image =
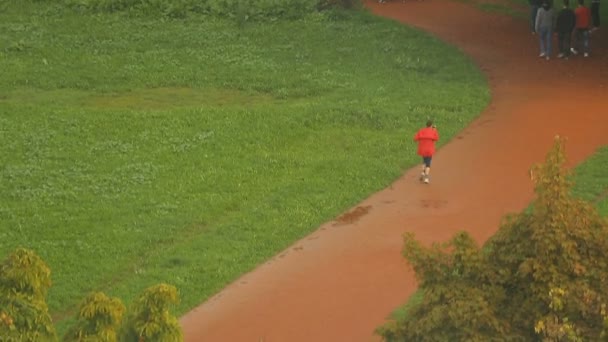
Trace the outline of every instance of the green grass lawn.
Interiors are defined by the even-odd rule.
[[[572,190],[574,195],[585,200],[595,204],[600,214],[605,217],[608,217],[608,173],[606,173],[606,165],[608,165],[608,145],[597,150],[592,157],[589,158],[575,169],[573,174],[574,186]],[[420,303],[423,297],[423,291],[419,290],[412,295],[405,304],[401,306],[391,313],[390,318],[397,321],[405,319],[410,308]]]
[[[94,289],[128,301],[148,286],[165,281],[178,287],[182,300],[177,313],[184,313],[238,277],[399,176],[407,168],[418,162],[411,137],[429,116],[436,120],[445,143],[487,105],[489,95],[483,75],[456,49],[418,31],[363,13],[340,16],[313,14],[302,20],[249,23],[242,30],[230,21],[195,16],[180,20],[74,13],[39,3],[13,2],[0,13],[0,255],[6,255],[17,247],[33,248],[51,267],[53,284],[48,301],[53,316],[63,330],[80,299]]]
[[[574,175],[575,186],[573,192],[576,196],[591,202],[595,204],[598,210],[603,217],[608,217],[608,174],[606,171],[606,165],[608,165],[608,145],[597,150],[592,157],[587,160],[578,167]]]

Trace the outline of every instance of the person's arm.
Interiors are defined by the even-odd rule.
[[[552,10],[552,30],[555,32],[553,33],[557,33],[556,27],[557,25],[557,17],[558,17],[557,13],[558,12],[553,9]]]
[[[569,24],[569,31],[567,32],[574,33],[576,25],[576,16],[573,10],[570,11],[568,26]]]
[[[567,17],[567,30],[568,28],[570,33],[574,32],[575,27],[576,23],[576,17],[574,13],[574,11],[570,10]]]

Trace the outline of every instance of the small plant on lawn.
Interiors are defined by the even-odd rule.
[[[117,342],[117,334],[126,308],[118,298],[111,298],[100,292],[95,292],[86,297],[81,304],[78,315],[76,325],[71,328],[64,337],[64,341],[69,342],[69,341],[106,342]]]
[[[531,210],[509,217],[494,237],[480,250],[467,233],[461,233],[444,246],[423,247],[410,235],[406,235],[404,255],[416,271],[424,296],[423,300],[409,311],[407,317],[397,322],[391,322],[377,330],[387,341],[425,341],[448,340],[489,341],[519,340],[566,341],[606,341],[606,300],[608,292],[605,282],[608,277],[608,263],[605,258],[605,252],[608,248],[608,222],[600,216],[594,206],[572,195],[569,173],[562,167],[565,160],[564,141],[558,137],[544,164],[536,166],[533,172],[536,196]]]
[[[122,341],[131,342],[154,341],[177,342],[181,342],[183,338],[182,332],[177,318],[169,313],[169,307],[178,303],[179,299],[177,289],[173,286],[164,284],[161,284],[148,288],[144,292],[134,303],[124,327]]]
[[[51,285],[50,270],[41,258],[32,251],[24,249],[18,249],[8,256],[0,266],[0,340],[5,342],[12,341],[16,342],[27,341],[57,341],[56,333],[49,314],[46,300],[47,292]]]

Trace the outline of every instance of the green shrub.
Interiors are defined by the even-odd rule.
[[[121,341],[130,342],[152,341],[181,342],[183,339],[181,328],[176,317],[170,314],[169,309],[171,305],[177,304],[179,300],[176,288],[170,285],[160,284],[146,289],[142,295],[136,300],[131,309],[124,326]]]
[[[410,233],[405,239],[404,255],[414,268],[424,295],[422,300],[410,309],[406,317],[381,327],[376,331],[387,341],[551,341],[608,341],[606,326],[608,319],[606,300],[608,292],[604,282],[608,277],[608,264],[605,260],[605,252],[608,247],[608,222],[600,216],[594,206],[573,196],[571,190],[572,183],[567,170],[563,168],[565,157],[563,140],[558,138],[545,163],[534,168],[532,173],[535,184],[536,197],[532,204],[533,210],[510,216],[483,249],[478,248],[467,233],[460,233],[447,244],[426,248],[419,244]]]
[[[95,292],[86,297],[81,303],[77,319],[77,323],[65,334],[64,341],[111,342],[117,341],[117,331],[119,330],[125,308],[121,301],[116,298],[110,298],[103,293],[99,292]]]
[[[41,258],[32,251],[24,249],[16,249],[0,266],[0,340],[4,342],[45,341],[57,341],[56,333],[49,314],[46,300],[47,292],[51,285],[50,270]]]
[[[177,318],[169,313],[169,307],[179,301],[177,289],[170,285],[160,284],[149,288],[135,301],[128,319],[122,320],[126,308],[118,298],[111,298],[100,292],[92,293],[81,302],[76,324],[64,335],[64,341],[95,342],[116,342],[119,330],[122,335],[121,341],[132,341],[136,342],[151,341],[182,342],[183,335]],[[0,266],[0,342],[57,342],[56,332],[46,304],[46,295],[51,285],[49,268],[33,251],[17,248]]]

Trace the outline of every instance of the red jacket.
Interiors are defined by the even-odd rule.
[[[438,131],[434,128],[430,127],[426,127],[419,130],[414,137],[414,141],[418,142],[418,155],[425,157],[431,157],[435,152],[435,142],[439,140],[439,136]]]
[[[588,29],[590,25],[590,12],[589,8],[582,6],[580,6],[575,9],[576,21],[576,28],[579,29]]]

